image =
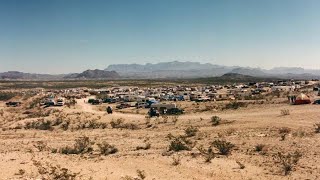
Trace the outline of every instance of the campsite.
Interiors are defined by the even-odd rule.
[[[23,88],[18,90],[6,88],[1,91],[3,98],[0,102],[1,141],[0,151],[1,179],[60,179],[56,177],[75,179],[194,179],[248,179],[255,177],[254,179],[319,179],[320,143],[319,145],[320,129],[318,95],[319,81],[283,81],[226,84],[189,84],[173,85],[169,83],[158,86],[108,86],[101,88],[84,87],[59,89],[49,88]],[[6,87],[6,82],[2,82],[2,87]]]

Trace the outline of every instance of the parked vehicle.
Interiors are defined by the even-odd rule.
[[[149,113],[148,111],[149,117],[155,117],[153,116],[159,117],[160,115],[159,111],[154,108],[150,108]]]
[[[56,106],[63,106],[64,104],[64,100],[62,99],[58,99],[56,103]]]
[[[312,103],[315,104],[320,104],[320,99],[316,100]]]
[[[101,101],[98,99],[89,99],[88,102],[89,103],[93,105],[97,105],[101,104]]]
[[[142,108],[146,108],[148,105],[147,104],[142,102],[139,102],[135,104],[135,106],[137,109]]]
[[[107,98],[103,100],[103,103],[116,103],[116,99],[111,98]]]
[[[121,104],[116,106],[117,109],[122,109],[131,107],[132,106],[128,103],[121,103]]]
[[[152,103],[151,108],[153,108],[159,111],[160,115],[161,114],[176,115],[183,114],[183,110],[180,109],[176,107],[176,104],[164,104],[161,103],[157,104],[153,104]]]
[[[21,102],[10,102],[12,101],[8,102],[7,101],[6,105],[12,107],[17,107],[21,105]]]

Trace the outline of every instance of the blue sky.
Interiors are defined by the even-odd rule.
[[[130,63],[153,63],[177,60],[182,61],[194,61],[225,65],[235,65],[268,68],[280,66],[297,66],[309,68],[320,68],[320,0],[315,0],[0,0],[0,71],[17,70],[26,72],[53,73],[77,72],[93,68],[105,69],[109,64]]]

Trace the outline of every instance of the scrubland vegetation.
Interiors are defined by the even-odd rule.
[[[52,107],[44,108],[39,105],[41,97],[34,94],[17,95],[16,93],[3,93],[0,97],[5,100],[17,97],[24,99],[22,105],[18,107],[6,107],[2,101],[0,107],[0,136],[1,140],[0,154],[3,158],[0,162],[2,167],[1,174],[5,174],[4,179],[24,179],[28,178],[51,179],[64,179],[68,180],[79,179],[190,179],[196,178],[203,179],[304,179],[308,178],[315,179],[319,178],[320,171],[317,167],[319,159],[319,143],[320,125],[318,117],[320,111],[318,107],[313,105],[293,106],[286,104],[284,99],[278,98],[262,102],[254,100],[250,101],[204,102],[199,103],[191,102],[178,102],[178,105],[186,110],[185,114],[177,116],[146,117],[147,110],[130,108],[124,113],[120,110],[108,115],[104,112],[105,106],[101,105],[90,108],[80,105],[75,102],[63,107]]]

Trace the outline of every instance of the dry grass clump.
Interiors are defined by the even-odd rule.
[[[169,147],[169,149],[167,150],[176,152],[186,150],[188,151],[191,150],[191,143],[192,145],[191,141],[187,140],[187,138],[183,136],[180,136],[176,137],[172,136],[171,138],[170,136],[171,141]]]
[[[291,131],[291,129],[287,127],[283,127],[279,129],[279,132],[281,139],[279,140],[284,141],[286,137]]]
[[[110,144],[104,141],[105,142],[99,143],[101,144],[97,144],[98,147],[101,154],[104,155],[114,154],[118,152],[118,150],[114,145],[110,145]]]
[[[212,146],[216,148],[222,156],[223,155],[229,155],[231,151],[235,146],[235,145],[230,142],[224,141],[226,140],[216,140],[212,142]]]
[[[75,128],[76,129],[103,129],[107,128],[107,123],[99,122],[98,121],[94,119],[95,120],[87,120],[79,122],[78,123]]]
[[[291,171],[293,171],[299,160],[302,156],[302,154],[297,151],[293,152],[295,153],[282,154],[284,153],[278,152],[275,156],[276,162],[280,164],[282,171],[283,169],[284,175],[288,175]]]
[[[282,116],[286,116],[291,114],[290,113],[289,109],[282,109],[280,112]]]
[[[320,123],[316,123],[314,124],[315,132],[316,133],[320,133]]]
[[[215,158],[215,153],[213,151],[212,146],[210,146],[206,149],[202,146],[201,146],[197,148],[199,151],[201,155],[205,157],[205,162],[210,163],[213,158]]]
[[[221,109],[225,110],[231,109],[235,110],[240,108],[241,107],[247,107],[247,104],[243,102],[231,101],[233,102],[229,102],[229,103],[225,105],[226,106]]]
[[[27,122],[25,123],[25,127],[23,128],[28,129],[46,130],[53,130],[52,123],[53,125],[52,121],[43,119],[38,119],[37,121]]]
[[[173,124],[176,124],[178,122],[179,118],[178,116],[173,116],[171,117]]]
[[[146,179],[146,175],[145,171],[141,170],[137,170],[136,173],[137,171],[137,176],[135,177],[130,176],[126,176],[120,179],[125,180],[142,180]]]
[[[65,154],[79,154],[90,153],[93,151],[92,144],[93,146],[94,142],[90,141],[89,137],[84,136],[75,140],[75,144],[72,147],[68,146],[64,147],[60,149],[60,153]]]
[[[260,152],[264,149],[265,145],[263,144],[256,144],[258,145],[254,145],[256,146],[254,147],[256,152]]]
[[[184,130],[185,132],[185,136],[188,137],[192,137],[196,135],[199,130],[197,127],[190,126],[188,127]]]
[[[127,129],[134,130],[139,129],[138,125],[131,123],[124,123],[124,119],[120,118],[116,120],[112,120],[110,123],[110,124],[112,128]]]
[[[221,120],[221,118],[217,116],[212,116],[211,118],[211,122],[212,126],[216,126],[220,124]]]
[[[18,95],[17,93],[11,92],[0,92],[0,101],[7,101]]]
[[[42,176],[41,179],[45,179],[60,180],[75,180],[79,173],[74,173],[70,171],[70,170],[66,168],[62,168],[61,166],[47,163],[43,163],[39,161],[33,160],[33,165],[38,169],[38,173]]]
[[[33,146],[40,152],[44,151],[48,149],[47,143],[43,141],[37,141]]]
[[[177,156],[173,156],[172,159],[173,160],[172,164],[173,166],[177,166],[181,164],[181,158],[178,154]]]

